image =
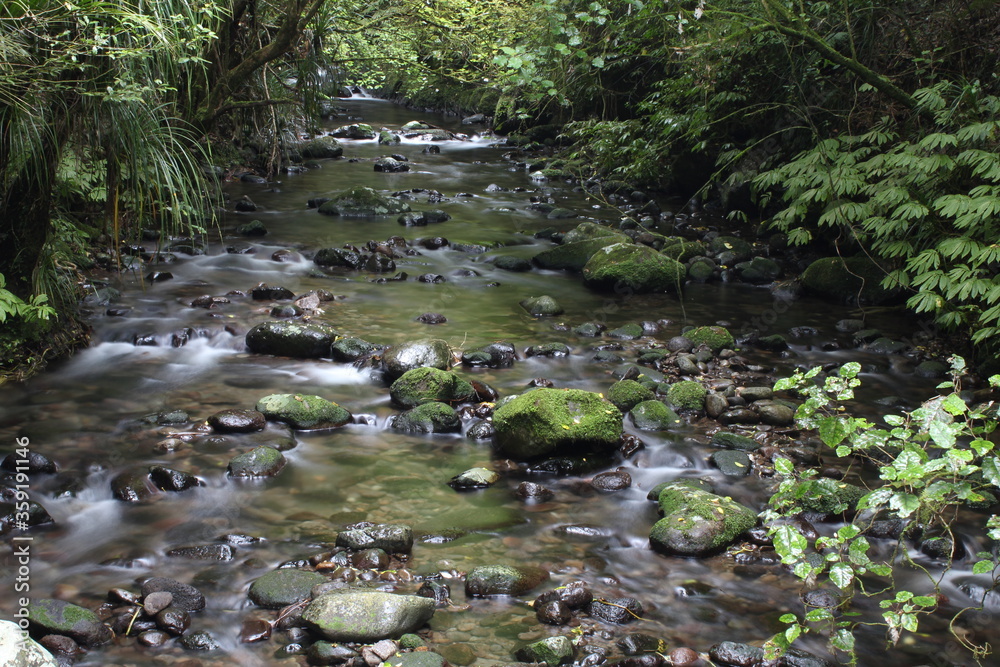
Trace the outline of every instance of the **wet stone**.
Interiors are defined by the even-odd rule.
[[[204,483],[197,477],[189,473],[168,468],[161,466],[151,466],[149,469],[149,478],[156,487],[162,491],[179,492],[200,486],[204,486]]]
[[[143,601],[143,608],[147,615],[154,616],[171,605],[173,601],[173,594],[167,591],[158,591],[150,594]]]
[[[138,635],[137,640],[141,645],[152,648],[163,646],[171,637],[170,633],[160,630],[147,630]]]
[[[746,424],[758,424],[760,420],[756,412],[750,409],[742,407],[735,407],[725,411],[718,417],[718,421],[723,425]]]
[[[521,482],[516,489],[515,494],[518,498],[525,500],[530,500],[542,502],[552,499],[555,495],[551,490],[539,484],[532,482]]]
[[[228,466],[228,474],[232,477],[243,478],[266,477],[272,477],[278,474],[284,467],[286,463],[285,457],[274,447],[261,446],[243,454],[238,455],[231,460]]]
[[[551,625],[566,625],[573,617],[572,610],[561,600],[551,600],[540,604],[536,602],[535,606],[536,616],[539,622]]]
[[[480,597],[498,595],[509,595],[516,596],[528,592],[550,578],[548,572],[538,567],[529,566],[490,565],[474,567],[466,576],[465,588],[467,596]]]
[[[141,592],[144,599],[153,593],[164,591],[172,594],[172,607],[190,612],[203,610],[206,604],[204,595],[194,587],[172,579],[159,577],[153,577],[142,583]]]
[[[453,477],[447,484],[457,490],[469,490],[487,488],[495,484],[501,477],[495,472],[485,468],[480,467],[473,468]]]
[[[662,652],[663,648],[663,642],[659,638],[649,635],[641,633],[634,633],[625,636],[615,643],[622,651],[625,655],[632,656],[647,653]]]
[[[426,324],[433,325],[437,325],[446,323],[447,319],[443,314],[437,313],[424,313],[416,318],[416,321]]]
[[[571,662],[574,655],[574,647],[569,638],[562,636],[557,636],[544,639],[519,649],[515,653],[515,658],[528,663],[545,663],[551,667]]]
[[[748,475],[751,469],[751,461],[748,455],[742,451],[734,450],[721,450],[713,453],[710,457],[710,461],[712,465],[719,469],[722,474],[731,477],[740,477]]]
[[[337,536],[336,545],[354,550],[359,550],[369,548],[379,548],[389,553],[408,553],[412,550],[413,538],[413,531],[409,526],[398,524],[384,524],[374,525],[370,524],[341,531]]]
[[[597,490],[603,492],[614,492],[623,490],[629,488],[632,483],[631,475],[623,471],[613,471],[596,475],[590,484]]]
[[[416,593],[419,596],[433,599],[440,605],[447,605],[450,599],[450,587],[445,583],[440,581],[430,580],[423,583]]]
[[[538,356],[553,357],[562,357],[570,355],[570,348],[566,345],[562,343],[550,343],[531,346],[525,350],[525,356],[530,358]]]
[[[31,474],[53,474],[57,472],[57,466],[53,461],[42,455],[32,451],[27,453],[27,456],[23,456],[13,453],[6,456],[0,465],[0,469],[10,472],[21,472]]]
[[[227,544],[213,544],[211,545],[200,545],[174,548],[167,551],[166,556],[171,557],[184,558],[200,560],[226,562],[235,559],[235,549],[231,546]]]
[[[594,599],[589,606],[588,611],[592,617],[605,623],[618,624],[625,624],[642,618],[643,608],[636,598],[626,597],[607,599]]]
[[[186,611],[173,608],[167,608],[156,614],[155,620],[158,628],[175,636],[179,636],[184,634],[190,626],[190,614]]]
[[[209,424],[216,432],[225,433],[245,433],[262,430],[266,425],[266,418],[262,413],[255,410],[227,409],[211,415],[207,420]]]
[[[121,473],[111,480],[111,487],[114,497],[125,502],[136,503],[149,499],[154,494],[155,490],[149,478],[149,474],[143,471],[134,470]]]
[[[180,640],[181,645],[186,649],[192,651],[212,651],[219,650],[221,647],[211,634],[206,631],[202,631],[182,636]]]
[[[245,619],[241,625],[240,640],[243,643],[253,643],[267,640],[271,637],[272,631],[272,627],[270,623],[262,619]]]

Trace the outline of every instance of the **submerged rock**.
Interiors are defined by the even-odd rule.
[[[536,297],[528,297],[520,302],[521,306],[532,315],[537,316],[555,316],[564,313],[564,308],[551,296],[544,295]]]
[[[278,474],[285,466],[286,460],[280,451],[271,447],[261,446],[243,454],[238,455],[231,460],[228,466],[228,474],[233,477],[272,477]]]
[[[30,624],[40,635],[61,635],[69,637],[83,646],[94,647],[109,643],[113,637],[112,629],[101,621],[96,614],[88,609],[61,600],[51,599],[32,600],[27,608],[27,616]]]
[[[535,458],[563,449],[572,451],[587,450],[612,450],[618,446],[623,429],[621,412],[609,401],[595,393],[578,390],[543,389],[534,390],[507,401],[495,411],[493,420],[497,447],[505,454],[517,458]]]
[[[454,409],[444,403],[436,402],[432,402],[419,405],[399,415],[392,419],[390,425],[393,429],[407,432],[428,434],[435,433],[457,433],[462,431],[461,419]]]
[[[480,597],[498,595],[505,595],[518,596],[531,590],[548,580],[549,574],[546,570],[531,566],[489,565],[475,567],[466,576],[465,588],[467,596]]]
[[[564,636],[554,636],[537,641],[517,650],[515,654],[515,658],[525,663],[544,663],[551,667],[571,662],[574,656],[575,648],[572,641]]]
[[[383,195],[371,188],[363,187],[356,187],[337,195],[322,204],[318,208],[319,213],[332,216],[353,217],[372,217],[386,215],[395,215],[409,211],[411,206],[396,198]]]
[[[433,616],[436,606],[433,600],[424,597],[408,595],[398,595],[376,591],[345,591],[325,594],[314,599],[306,608],[302,615],[303,622],[315,633],[330,641],[357,642],[367,643],[398,636],[418,629]]]
[[[411,551],[413,543],[413,532],[411,527],[403,524],[377,524],[357,527],[342,531],[337,535],[336,545],[353,550],[370,549],[376,548],[392,554],[405,554]]]

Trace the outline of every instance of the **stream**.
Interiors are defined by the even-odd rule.
[[[121,295],[109,305],[90,300],[91,346],[22,385],[0,386],[0,442],[11,452],[18,437],[59,465],[59,474],[33,476],[30,495],[50,513],[55,525],[32,530],[31,596],[55,597],[96,610],[115,587],[133,590],[150,575],[194,583],[208,598],[208,610],[192,615],[192,629],[210,632],[222,649],[201,656],[170,642],[154,650],[125,637],[83,656],[79,665],[305,665],[282,631],[262,643],[241,643],[240,628],[247,615],[274,619],[247,599],[249,583],[280,564],[323,553],[339,529],[358,521],[410,524],[418,538],[406,567],[416,579],[440,576],[451,585],[453,606],[438,608],[425,639],[457,664],[484,666],[514,662],[513,651],[529,642],[573,629],[539,624],[529,603],[542,590],[515,598],[465,599],[460,574],[485,563],[533,564],[549,571],[551,587],[582,580],[604,598],[630,596],[642,601],[644,616],[627,626],[601,626],[583,617],[578,622],[585,640],[604,647],[629,633],[642,632],[703,653],[720,640],[759,643],[782,628],[781,614],[802,611],[799,580],[779,566],[750,562],[725,554],[703,559],[671,558],[651,551],[647,535],[658,515],[646,495],[656,484],[677,478],[708,477],[718,493],[762,511],[772,479],[725,477],[709,465],[711,420],[696,418],[667,433],[635,431],[645,446],[633,455],[582,475],[560,476],[509,471],[492,488],[458,493],[446,482],[471,467],[508,468],[487,442],[454,435],[414,435],[387,429],[388,419],[399,412],[371,369],[327,360],[299,360],[248,353],[245,332],[271,317],[272,303],[241,296],[261,282],[300,294],[321,289],[336,295],[319,316],[343,334],[386,345],[427,338],[444,339],[457,352],[501,340],[514,343],[520,357],[509,369],[455,367],[459,374],[491,385],[503,396],[521,393],[538,377],[562,387],[605,393],[626,363],[594,362],[595,349],[610,339],[580,337],[571,328],[596,321],[613,328],[632,322],[659,322],[657,331],[617,352],[631,362],[635,350],[680,334],[684,326],[722,324],[736,333],[753,324],[787,336],[790,348],[781,354],[750,349],[742,353],[765,385],[797,368],[862,361],[861,409],[877,410],[876,401],[891,395],[910,408],[932,393],[936,380],[917,377],[910,357],[861,351],[837,327],[838,320],[861,317],[888,336],[904,340],[918,328],[895,312],[849,309],[806,296],[793,302],[776,302],[767,289],[730,281],[687,285],[682,295],[618,295],[588,290],[576,273],[539,270],[506,272],[489,263],[496,254],[529,258],[553,244],[534,235],[545,228],[569,229],[585,220],[616,224],[623,214],[572,183],[533,181],[527,170],[502,156],[510,150],[453,117],[418,112],[372,98],[338,100],[347,111],[325,123],[329,130],[357,119],[394,130],[416,118],[470,137],[436,142],[441,154],[424,153],[428,141],[406,138],[398,147],[345,138],[345,156],[267,184],[227,181],[228,210],[200,256],[174,252],[177,261],[147,265],[108,279]],[[200,423],[221,409],[252,409],[259,398],[272,393],[318,394],[351,410],[354,422],[331,431],[296,431],[285,469],[272,480],[242,481],[227,477],[227,462],[256,441],[251,437],[207,437]],[[320,215],[305,203],[356,186],[411,193],[413,209],[444,209],[452,219],[422,227],[403,227],[394,217],[344,218]],[[963,664],[942,614],[927,620],[927,635],[908,635],[888,653],[880,630],[859,633],[861,664],[900,665]],[[317,249],[385,240],[399,234],[420,253],[394,260],[408,280],[361,272],[324,273],[309,259]],[[109,481],[124,470],[156,464],[194,473],[205,485],[131,504],[114,499]],[[262,541],[236,546],[233,560],[214,562],[166,555],[173,548],[217,543],[224,534],[260,537]],[[0,579],[0,617],[12,619],[17,609],[14,558],[7,553]],[[598,492],[588,483],[593,474],[620,468],[631,475],[631,487],[615,493]],[[566,308],[558,317],[532,317],[518,303],[545,293]],[[956,606],[973,603],[955,584],[970,575],[971,561],[948,575],[942,589]],[[548,502],[525,503],[513,492],[526,479],[555,492]],[[375,173],[372,161],[391,152],[408,157],[410,172]],[[577,212],[576,220],[554,220],[529,207],[533,197]],[[564,342],[572,351],[567,357],[524,357],[525,347]],[[254,219],[263,222],[268,235],[245,239],[234,228]],[[231,294],[229,301],[211,309],[190,307],[197,296]],[[801,648],[830,660],[822,638],[806,637]],[[143,418],[177,411],[190,417],[178,426]],[[232,204],[247,195],[259,210],[234,214]],[[451,245],[427,250],[418,241],[443,236]],[[424,313],[441,313],[448,321],[433,325],[416,320]],[[721,224],[707,216],[685,221],[699,228]],[[173,436],[186,444],[168,452],[159,443]],[[147,281],[150,271],[170,272],[172,280]],[[290,434],[272,423],[261,437]],[[443,275],[444,282],[420,282],[423,274]],[[444,200],[428,204],[428,191],[440,192]]]

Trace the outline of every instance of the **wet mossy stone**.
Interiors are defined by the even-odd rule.
[[[661,250],[662,254],[684,264],[694,257],[704,255],[706,251],[704,244],[696,241],[682,241],[673,244],[667,245]]]
[[[348,217],[370,217],[386,215],[396,215],[409,211],[411,206],[396,198],[383,195],[371,188],[359,186],[334,196],[328,201],[319,206],[318,211],[324,215]]]
[[[756,525],[757,513],[727,497],[723,497],[680,484],[669,484],[659,493],[658,504],[664,516],[654,524],[650,532],[650,542],[654,549],[668,554],[692,557],[699,557],[713,554],[733,543],[740,535]]]
[[[324,248],[317,251],[313,258],[313,262],[318,266],[329,268],[344,268],[354,270],[358,269],[364,264],[365,256],[354,250],[342,248]]]
[[[588,606],[588,611],[592,617],[606,623],[621,625],[642,619],[644,609],[639,601],[631,597],[605,599],[595,599]]]
[[[736,450],[719,450],[711,454],[710,459],[711,464],[718,468],[723,475],[731,477],[740,477],[748,475],[751,469],[751,461],[749,457],[745,452]]]
[[[236,227],[236,233],[242,236],[249,237],[264,236],[269,232],[261,220],[254,220],[250,222]]]
[[[710,260],[706,258],[700,258],[690,263],[687,268],[687,277],[695,282],[702,283],[709,281],[712,277],[716,269],[716,265]]]
[[[361,358],[372,354],[381,349],[381,346],[375,344],[359,338],[351,337],[346,338],[342,338],[333,343],[331,350],[332,358],[337,361],[342,362],[354,362]]]
[[[622,380],[612,385],[608,391],[607,397],[618,409],[624,413],[630,410],[638,404],[644,401],[655,400],[655,395],[653,391],[634,380]]]
[[[577,272],[581,271],[593,255],[602,249],[612,244],[625,242],[629,240],[626,236],[618,234],[607,235],[574,242],[565,242],[561,245],[545,250],[535,255],[532,261],[538,268],[550,270],[568,270]]]
[[[109,626],[101,622],[97,615],[88,609],[61,600],[51,599],[32,600],[27,607],[27,618],[33,632],[39,636],[52,634],[66,636],[86,647],[97,647],[108,643],[113,639],[113,634]]]
[[[759,401],[753,404],[753,408],[757,413],[762,423],[774,426],[791,426],[795,420],[795,409],[781,402],[768,400],[765,401]]]
[[[575,649],[572,641],[564,636],[554,636],[537,641],[519,649],[515,653],[515,658],[525,663],[544,663],[551,667],[572,662]]]
[[[401,143],[401,138],[397,135],[387,130],[380,130],[378,137],[378,143],[382,145],[393,145]]]
[[[773,260],[763,257],[756,257],[748,262],[741,262],[734,266],[741,279],[745,282],[753,284],[764,284],[772,282],[781,276],[782,270],[780,266]]]
[[[606,247],[595,253],[583,268],[583,276],[585,284],[598,288],[630,291],[634,293],[649,293],[678,291],[686,271],[685,266],[647,246],[622,243],[618,243]]]
[[[408,371],[392,383],[389,390],[392,402],[399,407],[410,408],[426,403],[437,401],[445,403],[454,404],[471,401],[475,396],[475,390],[471,384],[452,372],[428,367],[423,367]]]
[[[563,243],[568,244],[603,237],[620,237],[624,235],[608,227],[594,222],[582,222],[573,229],[567,232],[563,238]]]
[[[405,554],[411,552],[414,539],[412,527],[404,524],[375,524],[349,528],[338,533],[336,540],[336,546],[358,551],[368,549],[379,549],[392,554]]]
[[[446,341],[438,339],[411,341],[398,344],[385,351],[382,356],[386,373],[389,378],[393,380],[401,376],[406,372],[413,369],[423,367],[430,367],[442,370],[447,370],[451,367],[452,355],[450,347]]]
[[[493,258],[492,262],[495,267],[502,270],[510,272],[526,272],[531,270],[532,266],[530,262],[524,258],[507,255],[501,255]]]
[[[293,428],[299,430],[309,430],[333,428],[344,425],[351,420],[351,413],[337,404],[315,395],[295,394],[271,394],[258,400],[254,409],[264,414],[267,419],[286,423]]]
[[[495,443],[500,451],[515,458],[531,458],[543,456],[562,449],[574,452],[583,449],[610,450],[617,447],[623,431],[621,412],[610,402],[598,394],[581,390],[543,388],[525,393],[506,402],[494,412]]]
[[[666,397],[667,403],[674,407],[675,409],[683,411],[699,411],[704,410],[707,392],[707,389],[697,381],[685,380],[671,384],[667,390]]]
[[[713,435],[710,444],[720,448],[750,452],[755,451],[761,447],[761,444],[749,437],[728,431],[719,431]]]
[[[122,501],[136,503],[147,500],[154,494],[156,490],[152,483],[147,470],[130,469],[118,474],[111,480],[110,484],[114,497]]]
[[[383,639],[397,637],[417,630],[433,617],[436,605],[432,599],[410,595],[400,595],[377,591],[347,590],[320,595],[307,606],[302,615],[302,620],[310,630],[329,641],[370,643]]]
[[[243,478],[272,477],[278,474],[284,467],[286,463],[285,457],[276,448],[265,446],[260,446],[248,452],[238,455],[231,460],[228,466],[228,474],[233,477]]]
[[[545,343],[543,344],[535,345],[528,347],[525,351],[525,356],[530,358],[539,356],[546,357],[563,357],[567,356],[571,353],[571,349],[565,343]]]
[[[536,297],[528,297],[520,302],[521,307],[533,316],[556,316],[564,313],[564,308],[551,296],[544,295]]]
[[[512,365],[517,358],[516,349],[512,343],[501,341],[497,341],[475,349],[464,352],[462,358],[463,364],[473,366],[488,366],[492,368],[508,367]]]
[[[208,424],[218,433],[248,433],[263,430],[266,426],[266,417],[261,413],[255,410],[227,409],[215,413],[207,419]]]
[[[179,492],[204,485],[204,483],[194,475],[189,473],[162,466],[155,465],[149,467],[149,479],[157,488],[163,491],[174,492]]]
[[[338,336],[337,330],[331,325],[324,322],[268,321],[253,327],[246,335],[246,347],[254,353],[297,358],[324,358],[331,356],[331,349]]]
[[[391,422],[391,428],[395,430],[413,433],[431,434],[436,433],[457,433],[462,431],[461,419],[454,409],[444,403],[432,402],[419,405],[396,416]]]
[[[356,123],[339,127],[330,132],[331,136],[335,137],[362,140],[373,139],[377,137],[377,133],[369,124],[361,123]]]
[[[535,588],[549,579],[549,574],[546,570],[533,566],[488,565],[474,567],[466,576],[465,589],[467,595],[473,597],[481,597],[497,595],[505,595],[516,596],[521,595]]]
[[[606,333],[607,337],[622,340],[636,340],[640,338],[644,335],[645,331],[641,325],[634,323],[630,323],[611,330]]]
[[[629,415],[632,422],[638,429],[648,431],[666,431],[682,423],[681,418],[661,401],[653,399],[640,402],[630,410]]]
[[[186,649],[192,651],[216,651],[221,649],[220,645],[210,633],[206,631],[199,631],[189,634],[183,635],[179,640],[180,644]]]
[[[682,334],[696,345],[706,344],[715,354],[724,349],[735,347],[735,340],[731,333],[725,328],[720,326],[701,326],[686,331]]]
[[[280,609],[286,606],[297,603],[309,598],[312,587],[326,582],[327,578],[318,572],[289,568],[285,568],[268,572],[253,582],[248,593],[249,599],[259,606],[270,609]]]
[[[856,510],[858,501],[868,492],[865,488],[842,481],[828,478],[819,478],[805,481],[801,487],[804,493],[797,493],[797,504],[804,511],[827,515],[833,514],[852,513]]]
[[[844,258],[838,257],[822,258],[814,261],[801,275],[801,282],[806,289],[817,295],[844,303],[860,302],[874,304],[882,304],[892,302],[898,298],[897,294],[881,287],[881,282],[887,272],[865,255]]]
[[[724,253],[731,253],[737,262],[750,260],[753,254],[752,246],[744,240],[733,236],[718,236],[709,243],[709,249],[717,255]]]
[[[337,139],[331,136],[317,137],[301,146],[300,153],[304,159],[321,159],[338,158],[343,155],[343,147]]]

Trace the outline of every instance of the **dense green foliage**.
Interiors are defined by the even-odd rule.
[[[904,539],[934,536],[952,546],[959,540],[951,531],[959,506],[992,506],[1000,489],[1000,462],[990,437],[997,424],[994,404],[970,405],[963,399],[959,382],[966,371],[964,359],[952,358],[952,380],[938,387],[948,393],[931,398],[915,410],[883,416],[879,425],[844,410],[844,402],[853,400],[861,364],[851,362],[821,381],[820,367],[779,381],[775,391],[796,390],[806,398],[795,414],[798,427],[817,431],[820,439],[840,457],[850,457],[861,470],[876,470],[878,478],[871,491],[831,509],[854,519],[832,534],[809,539],[796,524],[783,520],[797,514],[812,497],[830,497],[830,487],[846,487],[846,483],[820,477],[817,469],[797,469],[789,458],[776,458],[773,464],[781,482],[765,515],[778,554],[810,588],[827,581],[843,593],[842,610],[850,609],[855,596],[875,599],[882,612],[878,622],[824,606],[810,610],[801,618],[789,613],[781,618],[790,628],[774,637],[769,646],[775,653],[789,646],[803,631],[818,630],[829,632],[831,647],[849,653],[855,665],[853,629],[862,624],[884,624],[891,644],[896,644],[904,631],[917,632],[921,616],[934,612],[940,605],[941,574],[924,569],[912,561],[903,541],[887,556],[876,556],[866,535],[876,521],[894,520],[905,523]],[[927,574],[923,589],[912,591],[894,582],[892,565],[899,560]],[[998,566],[995,555],[983,551],[973,569],[976,574],[993,573]],[[982,522],[992,540],[1000,539],[1000,517],[993,515]],[[956,639],[981,658],[990,647],[974,645],[953,626]],[[993,388],[1000,386],[1000,375],[989,379]],[[951,557],[945,558],[945,567],[951,567]]]

